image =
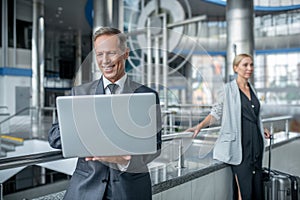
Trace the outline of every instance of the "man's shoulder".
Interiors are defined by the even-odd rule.
[[[140,93],[144,92],[148,92],[157,93],[156,91],[150,88],[149,87],[142,84],[138,83],[134,81],[131,81],[131,85],[134,86],[131,88],[134,88],[134,92],[138,92],[136,93],[142,92]]]
[[[83,88],[81,87],[86,88],[87,88],[92,86],[96,84],[97,85],[99,80],[95,80],[93,81],[89,81],[91,82],[84,83],[80,85],[74,86],[74,88]]]
[[[74,93],[75,91],[75,94],[84,94],[88,92],[92,89],[96,87],[98,83],[99,80],[95,80],[95,81],[88,82],[77,86],[74,86],[72,89]]]

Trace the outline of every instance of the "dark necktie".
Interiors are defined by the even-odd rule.
[[[118,86],[117,84],[110,84],[106,87],[108,87],[111,93],[111,94],[115,94],[116,90],[117,90]]]

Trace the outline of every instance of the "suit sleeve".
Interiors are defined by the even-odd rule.
[[[61,144],[60,133],[59,126],[58,122],[55,122],[52,126],[48,133],[48,141],[51,147],[56,149],[60,149],[62,148]]]
[[[62,148],[61,144],[61,140],[60,133],[59,124],[58,120],[54,123],[53,123],[48,133],[48,141],[51,147],[56,149],[60,149]],[[74,95],[74,90],[72,87],[72,95]]]

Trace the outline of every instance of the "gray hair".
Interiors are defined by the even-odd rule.
[[[110,36],[116,35],[119,39],[119,48],[123,51],[125,51],[127,47],[127,36],[118,29],[110,27],[99,27],[95,32],[93,36],[93,43],[99,37],[103,35],[112,35]]]

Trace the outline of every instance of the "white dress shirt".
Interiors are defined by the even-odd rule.
[[[115,94],[121,94],[124,88],[124,85],[127,78],[127,74],[126,73],[123,77],[114,83],[115,84],[119,85],[118,86],[115,92]],[[105,92],[105,94],[111,94],[111,92],[109,88],[108,87],[109,84],[112,84],[112,82],[108,80],[108,79],[103,76],[102,79],[103,77],[103,84]],[[125,165],[121,164],[117,164],[118,167],[120,171],[126,171],[130,163],[130,161]]]

